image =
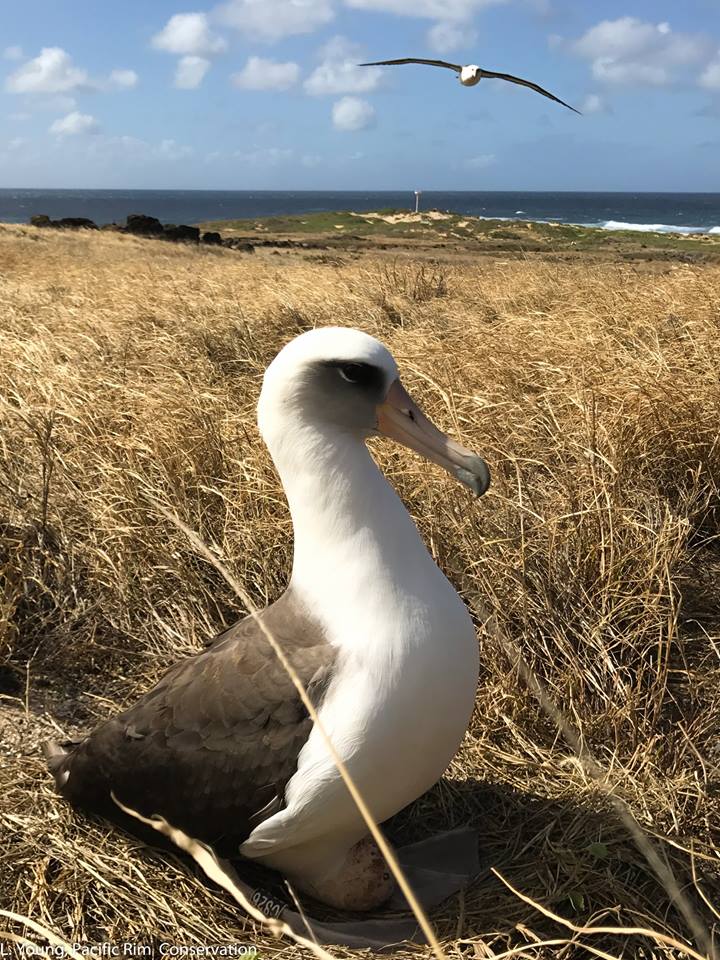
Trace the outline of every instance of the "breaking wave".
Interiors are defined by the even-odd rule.
[[[633,223],[610,220],[599,225],[604,229],[609,230],[623,230],[643,232],[662,233],[674,233],[687,235],[698,234],[712,234],[716,235],[720,234],[720,226],[716,226],[709,228],[703,227],[668,225],[670,224],[655,224]]]

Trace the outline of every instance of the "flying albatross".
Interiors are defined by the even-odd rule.
[[[402,58],[398,59],[359,64],[359,66],[379,66],[417,64],[446,68],[456,72],[461,84],[468,87],[477,85],[481,79],[499,79],[527,87],[579,114],[580,112],[534,82],[509,74],[490,71],[473,64],[467,65],[460,65],[441,60],[414,58]]]
[[[258,424],[286,491],[294,528],[294,558],[287,592],[258,615],[285,652],[309,693],[322,724],[377,821],[382,823],[438,781],[463,739],[473,706],[478,676],[478,650],[472,622],[461,599],[429,555],[408,512],[371,457],[364,440],[378,433],[393,438],[444,468],[479,496],[490,486],[485,461],[442,433],[427,419],[402,386],[393,356],[373,337],[351,329],[323,328],[304,333],[285,346],[265,371],[258,407]],[[320,736],[256,620],[248,616],[217,637],[207,650],[177,663],[141,699],[78,742],[44,746],[59,792],[75,806],[118,820],[118,809],[110,796],[147,817],[158,815],[225,854],[251,858],[284,873],[296,887],[331,905],[370,910],[390,897],[394,884]]]

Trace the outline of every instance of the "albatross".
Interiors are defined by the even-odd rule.
[[[465,735],[474,702],[479,669],[476,635],[465,605],[431,557],[405,507],[370,455],[365,439],[381,434],[409,447],[447,471],[479,497],[491,482],[485,461],[434,427],[405,390],[392,355],[376,338],[349,328],[322,328],[306,332],[286,345],[266,369],[258,405],[258,424],[283,484],[294,527],[294,556],[288,588],[258,616],[284,650],[310,696],[320,720],[378,823],[384,821],[417,798],[441,777]],[[117,821],[120,813],[112,797],[148,818],[157,815],[228,856],[249,858],[281,872],[301,890],[330,905],[367,911],[387,900],[395,885],[328,751],[256,619],[248,616],[218,636],[207,650],[174,664],[157,684],[129,708],[107,720],[81,741],[45,744],[45,753],[60,794],[75,806]]]
[[[401,58],[399,59],[389,60],[359,64],[359,66],[382,66],[412,64],[427,65],[449,69],[457,73],[460,83],[464,86],[468,87],[477,85],[482,79],[499,79],[529,88],[579,114],[581,112],[537,84],[531,81],[509,74],[487,70],[475,64],[466,65],[454,64],[443,60],[416,58]]]

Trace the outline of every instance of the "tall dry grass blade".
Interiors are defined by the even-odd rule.
[[[190,855],[201,868],[207,877],[227,891],[249,915],[262,924],[276,937],[287,936],[299,944],[306,947],[320,960],[335,960],[332,956],[314,940],[308,939],[298,934],[285,922],[277,918],[269,917],[252,904],[223,867],[212,849],[170,824],[162,817],[147,818],[136,811],[125,806],[113,794],[113,800],[123,812],[154,829],[171,840],[177,847]]]
[[[525,661],[518,647],[513,641],[501,634],[496,622],[492,618],[486,622],[486,626],[492,625],[493,634],[505,650],[510,661],[514,663],[546,714],[555,724],[568,745],[573,750],[586,773],[603,790],[637,846],[682,913],[693,935],[706,951],[706,957],[715,960],[717,956],[710,931],[706,928],[669,867],[662,859],[652,842],[643,830],[624,801],[613,792],[607,773],[580,739],[575,729],[552,699],[536,674]]]
[[[50,943],[62,950],[66,956],[73,958],[73,960],[83,960],[83,956],[75,950],[73,946],[45,926],[30,918],[13,912],[0,909],[0,916],[30,928],[44,938]],[[7,936],[7,939],[16,940],[15,935],[0,931],[0,939]],[[30,944],[25,938],[21,938],[25,944]],[[36,947],[38,953],[42,953],[42,949]]]
[[[553,912],[518,890],[508,881],[504,878],[496,868],[491,868],[491,872],[519,899],[528,904],[548,918],[580,935],[641,936],[670,947],[695,960],[708,960],[708,954],[702,955],[688,945],[668,936],[662,932],[640,927],[598,926],[585,926],[577,925]]]

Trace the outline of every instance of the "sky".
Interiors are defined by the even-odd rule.
[[[0,16],[0,188],[271,189],[577,190],[720,191],[720,0],[455,0],[187,0],[28,0],[4,4]],[[409,56],[439,58],[527,77],[584,112],[581,117],[525,88],[487,78],[473,88],[462,87],[453,71],[421,66],[359,67],[360,62]]]

